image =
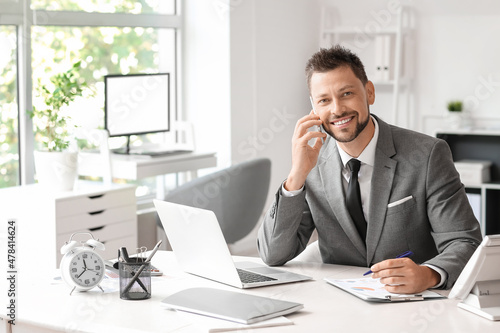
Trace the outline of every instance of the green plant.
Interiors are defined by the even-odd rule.
[[[55,74],[50,79],[51,84],[42,84],[41,80],[38,80],[38,84],[35,89],[37,96],[42,97],[45,107],[41,108],[33,106],[33,110],[27,112],[32,119],[36,118],[35,124],[41,137],[41,141],[48,151],[61,151],[65,149],[69,146],[68,120],[71,118],[62,110],[64,106],[67,106],[77,98],[82,96],[87,86],[85,82],[80,80],[79,71],[81,67],[81,60],[72,65],[70,69],[65,72]]]
[[[459,100],[454,100],[456,101],[452,101],[448,102],[447,109],[448,107],[448,111],[453,112],[461,112],[462,110],[463,102]]]

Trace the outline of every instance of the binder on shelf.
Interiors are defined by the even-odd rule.
[[[382,35],[383,41],[383,47],[382,68],[382,81],[390,81],[391,77],[392,68],[391,59],[391,36],[389,35]]]
[[[375,38],[374,42],[375,50],[375,58],[374,56],[375,62],[375,68],[374,81],[382,81],[383,79],[382,71],[383,69],[384,44],[384,39],[382,35],[376,35]]]

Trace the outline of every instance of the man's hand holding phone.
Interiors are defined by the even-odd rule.
[[[312,110],[314,114],[318,115],[318,114],[315,107],[312,97],[310,95],[309,99],[311,104]],[[324,132],[321,127],[321,125],[317,126],[315,126],[314,130],[321,132]],[[324,138],[321,138],[322,143],[326,142]]]
[[[309,131],[309,128],[316,126],[320,126],[322,122],[318,116],[312,111],[308,114],[297,121],[292,140],[292,168],[284,185],[287,191],[299,190],[304,184],[308,174],[313,169],[317,162],[318,156],[324,140],[327,137],[325,133],[318,131]],[[313,139],[316,138],[314,145],[312,146],[308,145],[309,140]]]

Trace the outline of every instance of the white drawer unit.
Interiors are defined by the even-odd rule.
[[[28,266],[28,258],[33,262],[34,252],[39,256],[43,256],[44,264],[51,268],[58,268],[62,256],[59,249],[68,240],[74,232],[90,233],[105,245],[105,251],[100,253],[104,259],[116,258],[118,249],[123,246],[127,247],[132,253],[137,247],[137,222],[135,186],[113,184],[109,185],[93,182],[81,182],[73,191],[53,192],[36,184],[4,189],[0,190],[0,202],[3,218],[16,218],[18,227],[18,249],[20,263],[24,260]],[[90,236],[83,233],[72,238],[78,241],[86,241]]]
[[[96,228],[78,229],[68,233],[58,233],[56,244],[64,244],[71,236],[75,232],[89,232],[97,239],[105,245],[105,251],[100,253],[104,259],[108,259],[117,258],[117,249],[125,245],[130,251],[135,250],[137,244],[136,239],[136,229],[137,225],[136,220],[130,218],[129,220],[113,223],[106,224]],[[73,239],[85,241],[90,237],[87,235],[75,235]],[[63,256],[58,252],[58,263]],[[122,243],[116,247],[111,245],[117,242]]]

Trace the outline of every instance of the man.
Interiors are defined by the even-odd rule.
[[[266,215],[258,236],[258,244],[261,257],[268,265],[283,265],[303,251],[313,231],[317,230],[319,247],[323,262],[328,263],[371,267],[374,278],[380,278],[390,293],[413,293],[436,287],[451,288],[470,257],[481,241],[480,227],[474,216],[454,165],[449,147],[444,141],[390,125],[370,113],[369,106],[375,102],[375,86],[367,79],[363,65],[357,56],[343,47],[335,46],[329,49],[322,49],[311,57],[306,66],[307,81],[314,109],[297,122],[292,141],[292,166],[289,175],[277,193],[275,201]],[[408,250],[413,252],[411,258],[392,259]],[[320,125],[327,134],[310,129]],[[354,158],[361,162],[357,172],[356,161],[348,162]],[[307,143],[313,138],[315,142],[312,147]]]

